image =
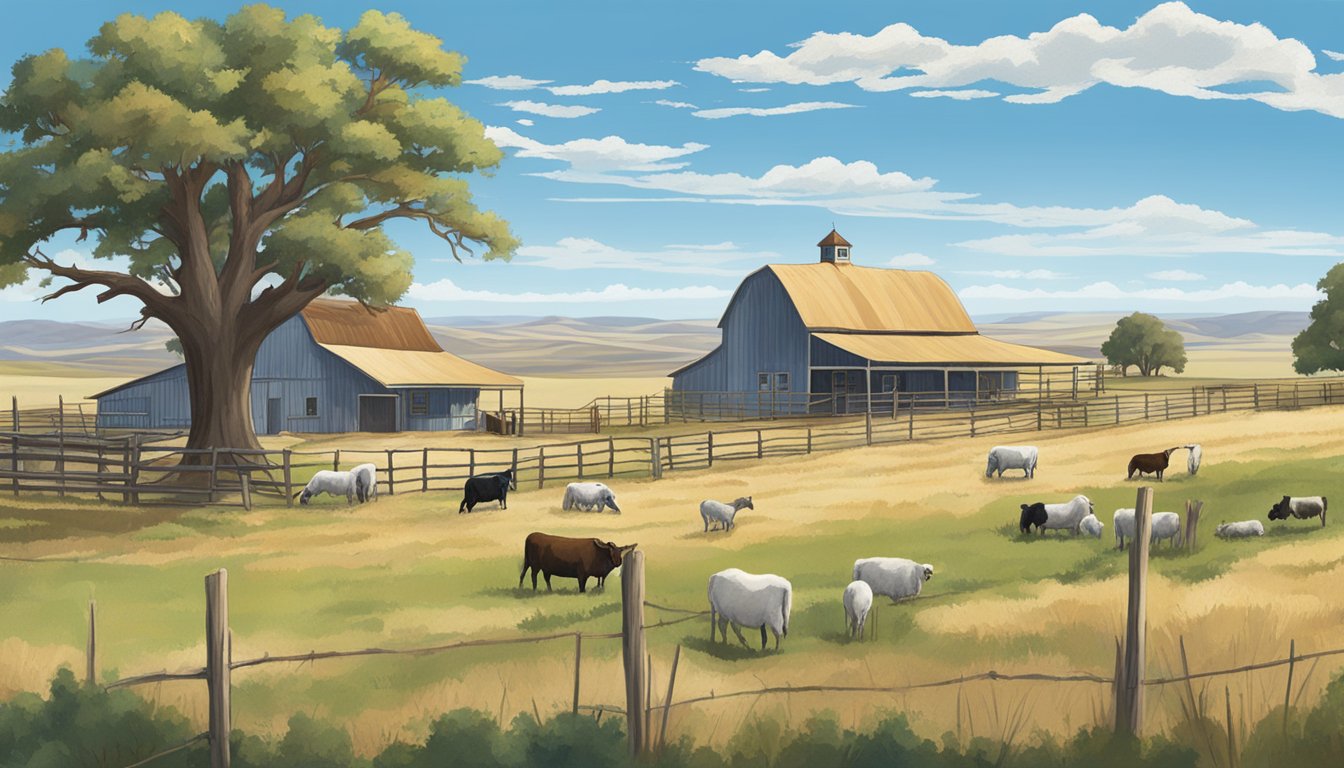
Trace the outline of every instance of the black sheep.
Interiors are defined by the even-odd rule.
[[[1038,502],[1030,505],[1021,503],[1021,513],[1019,527],[1021,532],[1025,534],[1030,532],[1030,526],[1036,525],[1038,533],[1043,533],[1045,523],[1047,522],[1048,516],[1044,503]]]

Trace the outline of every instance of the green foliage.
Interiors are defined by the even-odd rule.
[[[1137,312],[1119,320],[1107,341],[1102,344],[1100,350],[1110,363],[1120,367],[1123,375],[1127,375],[1128,366],[1137,366],[1143,376],[1157,375],[1163,367],[1170,367],[1177,373],[1183,372],[1187,359],[1182,338],[1179,333],[1166,327],[1158,317],[1144,313]]]
[[[1325,370],[1344,371],[1344,264],[1339,264],[1330,269],[1324,277],[1317,283],[1317,287],[1326,294],[1326,298],[1313,306],[1310,325],[1295,337],[1292,343],[1294,358],[1294,369],[1300,374],[1310,374]]]

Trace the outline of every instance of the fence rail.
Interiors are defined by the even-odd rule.
[[[886,414],[866,413],[858,417],[784,422],[768,426],[657,436],[610,436],[522,447],[294,450],[192,449],[151,442],[139,434],[114,437],[0,431],[0,492],[90,496],[126,503],[222,504],[249,507],[257,500],[289,504],[316,471],[372,462],[378,469],[379,493],[458,491],[470,475],[513,468],[518,484],[535,488],[578,480],[651,477],[658,480],[668,472],[708,469],[721,462],[759,460],[857,447],[936,439],[991,436],[1060,429],[1093,428],[1178,419],[1221,413],[1295,409],[1344,404],[1344,378],[1275,384],[1232,385],[1151,392],[1120,392],[1083,399],[998,402],[955,409],[913,406]]]

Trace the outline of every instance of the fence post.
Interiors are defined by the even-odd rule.
[[[1037,427],[1037,431],[1043,431],[1043,424],[1042,405],[1039,397],[1036,404]]]
[[[763,458],[763,435],[762,430],[757,429],[757,456],[758,460]]]
[[[545,472],[545,446],[539,446],[538,451],[538,489],[544,488]]]
[[[129,481],[132,489],[130,493],[130,500],[132,504],[139,505],[139,494],[136,488],[139,483],[139,473],[141,457],[140,435],[138,433],[132,436],[131,443],[131,452],[130,471]]]
[[[583,447],[582,441],[575,444],[576,450],[576,456],[578,478],[581,482],[584,478]]]
[[[1192,551],[1197,547],[1197,530],[1203,505],[1202,501],[1196,500],[1192,502],[1187,501],[1187,515],[1185,537],[1186,549]]]
[[[422,492],[428,492],[429,472],[429,449],[425,447],[422,451]]]
[[[333,457],[333,471],[339,471],[340,459],[340,449],[335,449]]]
[[[1287,683],[1285,692],[1283,722],[1283,729],[1286,736],[1289,716],[1290,699],[1292,690],[1295,661],[1295,640],[1290,638],[1290,649],[1288,669]]]
[[[872,414],[870,408],[865,414],[865,435],[866,445],[871,446],[872,444]],[[974,410],[971,411],[972,429],[972,436],[974,436]]]
[[[1150,413],[1149,406],[1150,394],[1146,392],[1144,394],[1144,419],[1146,423],[1150,418]]]
[[[13,494],[17,497],[20,492],[20,483],[18,475],[19,469],[19,451],[20,447],[19,430],[19,414],[16,395],[13,399],[13,425],[14,435],[11,439],[11,465]],[[128,501],[124,497],[123,502]]]
[[[512,449],[511,462],[511,470],[517,473],[518,461],[518,450],[516,447]],[[472,462],[474,467],[474,449],[472,449]]]
[[[96,680],[96,604],[95,600],[89,600],[88,635],[86,649],[86,683],[90,685],[94,684]]]
[[[245,510],[251,511],[252,507],[252,502],[250,482],[250,472],[244,472],[239,475],[240,485],[240,491],[243,505]]]
[[[1254,408],[1257,412],[1260,408],[1259,397],[1259,387],[1257,382],[1253,386],[1253,398]]]
[[[812,451],[812,427],[808,425],[806,435],[806,452],[809,456]]]
[[[912,400],[909,410],[908,423],[908,439],[912,441],[913,440],[915,416],[915,410],[916,410],[914,401]]]
[[[574,679],[572,713],[578,714],[580,695],[582,632],[575,632],[575,664]]]
[[[713,441],[714,435],[712,431],[707,431],[707,448],[708,466],[712,468],[713,462],[713,447],[714,449]]]
[[[475,475],[475,448],[467,448],[468,456],[468,478]],[[513,465],[516,469],[517,462],[516,457],[517,449],[514,449],[514,458]]]
[[[680,654],[681,646],[679,643],[675,650],[669,680],[667,695],[663,702],[663,710],[659,736],[657,742],[657,749],[661,752],[666,742],[667,725],[671,706]]]
[[[1115,398],[1115,422],[1118,426],[1121,422],[1120,405],[1119,394]]]
[[[652,479],[656,480],[661,479],[662,473],[661,448],[661,443],[658,437],[649,437],[650,447],[650,455],[651,475]]]
[[[1170,396],[1164,396],[1165,420],[1170,420]]]
[[[212,446],[210,454],[209,491],[209,500],[213,505],[217,500],[217,490],[218,456],[218,448]]]
[[[282,464],[285,498],[287,507],[293,507],[292,474],[292,454],[290,449],[287,448],[282,451]]]
[[[1130,548],[1127,617],[1122,674],[1117,693],[1115,724],[1116,733],[1137,738],[1142,729],[1143,691],[1142,686],[1145,667],[1146,613],[1146,581],[1153,500],[1153,488],[1141,487],[1137,492],[1134,535]]]
[[[56,468],[58,476],[58,496],[62,498],[65,494],[65,458],[64,435],[64,415],[63,396],[58,395],[58,428],[57,433],[58,447]]]
[[[609,461],[608,464],[608,478],[615,478],[615,458],[614,438],[609,437],[608,442]]]
[[[231,651],[229,645],[227,576],[225,568],[205,576],[206,604],[206,680],[208,688],[209,734],[211,768],[229,768],[230,763],[231,701]]]
[[[630,754],[633,758],[643,751],[646,741],[643,712],[648,682],[645,676],[645,663],[647,651],[644,629],[644,553],[635,549],[624,557],[621,576],[622,606],[622,645],[625,677],[627,730]]]
[[[394,453],[392,449],[388,449],[386,452],[388,468],[387,471],[387,477],[388,491],[389,495],[394,495],[394,472],[395,468],[394,461]]]

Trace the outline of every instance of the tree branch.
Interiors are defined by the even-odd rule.
[[[171,298],[160,293],[144,280],[124,273],[98,270],[87,270],[72,266],[64,266],[45,256],[40,249],[35,249],[22,259],[28,266],[45,270],[55,276],[71,280],[72,284],[65,286],[42,298],[44,302],[94,286],[102,286],[107,289],[97,296],[99,304],[117,296],[128,295],[140,300],[148,312],[156,316],[170,307]]]

